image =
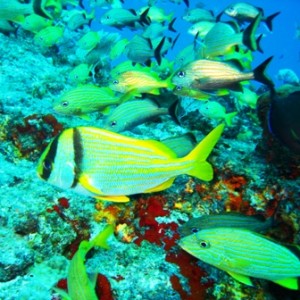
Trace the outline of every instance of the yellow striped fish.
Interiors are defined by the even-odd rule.
[[[120,98],[115,96],[113,91],[107,87],[99,87],[92,85],[82,85],[71,90],[62,95],[62,97],[53,102],[53,107],[56,112],[67,115],[77,115],[83,117],[87,114],[92,112],[99,111],[104,109],[108,106],[118,104],[120,103]]]
[[[297,277],[300,277],[300,260],[292,251],[280,244],[259,234],[246,229],[217,227],[217,228],[205,229],[191,235],[185,237],[180,240],[180,246],[186,251],[192,255],[203,261],[229,273],[234,279],[247,285],[253,285],[249,277],[252,277],[269,280],[287,288],[295,290],[299,288]]]
[[[119,202],[125,202],[129,201],[128,195],[143,193],[149,193],[164,190],[171,186],[177,175],[186,174],[209,182],[213,177],[213,168],[206,160],[223,132],[224,124],[217,127],[208,134],[189,154],[182,158],[178,158],[172,150],[162,143],[154,140],[140,140],[97,128],[89,127],[79,127],[67,129],[53,139],[43,153],[38,163],[37,172],[40,178],[60,188],[73,190],[78,193],[104,200]]]
[[[173,86],[169,79],[165,80],[160,79],[158,75],[148,70],[130,70],[119,74],[114,78],[110,88],[115,91],[122,93],[127,93],[131,92],[138,93],[147,93],[157,95],[161,94],[159,88],[169,88]]]
[[[176,72],[171,81],[177,86],[202,90],[214,90],[222,88],[227,88],[235,90],[241,90],[239,83],[242,81],[255,80],[271,87],[274,85],[270,79],[264,74],[265,70],[272,58],[270,57],[250,72],[243,72],[229,63],[211,60],[200,59],[189,63]]]

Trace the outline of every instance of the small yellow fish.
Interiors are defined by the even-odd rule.
[[[115,91],[122,93],[147,93],[157,95],[161,94],[159,88],[172,88],[172,84],[169,79],[164,80],[160,79],[158,75],[147,70],[144,71],[140,70],[133,70],[129,71],[125,71],[114,78],[110,88]]]
[[[224,120],[229,127],[232,123],[232,119],[237,115],[237,112],[226,113],[226,110],[224,106],[219,103],[215,101],[207,101],[200,106],[199,111],[203,116],[213,120],[219,121],[223,121]]]
[[[31,14],[27,16],[24,19],[16,23],[19,23],[23,29],[31,32],[36,33],[47,27],[52,25],[53,21],[36,14]]]
[[[112,60],[122,55],[124,52],[126,46],[129,42],[128,39],[124,38],[124,39],[119,40],[116,44],[112,46],[110,53],[110,59],[112,59]]]
[[[37,171],[39,177],[48,182],[63,189],[72,190],[80,194],[94,197],[103,200],[119,202],[126,202],[130,199],[125,195],[132,195],[142,193],[150,193],[166,189],[171,186],[177,175],[186,174],[196,177],[202,180],[209,181],[213,178],[213,168],[206,160],[223,132],[224,123],[212,130],[186,157],[178,158],[172,150],[160,142],[152,140],[142,140],[128,137],[102,129],[90,127],[79,127],[67,129],[53,139],[42,154],[38,164]]]
[[[84,50],[89,51],[90,51],[96,47],[100,40],[100,35],[98,32],[92,31],[88,31],[77,43],[78,47],[79,47]]]
[[[69,79],[71,82],[79,84],[79,83],[83,83],[88,80],[92,67],[87,64],[82,63],[74,68],[70,73],[69,75]]]
[[[269,280],[287,288],[297,290],[299,286],[297,278],[300,276],[300,259],[291,250],[259,234],[245,229],[216,227],[218,228],[205,229],[181,239],[179,245],[186,251],[192,255],[203,261],[229,273],[234,279],[247,285],[253,286],[250,277],[252,277]]]
[[[65,30],[61,27],[57,26],[49,26],[39,31],[34,37],[34,42],[38,45],[44,48],[48,48],[53,46],[62,38],[64,31]]]
[[[116,97],[114,93],[110,88],[106,87],[100,87],[92,85],[83,85],[70,90],[65,93],[53,103],[53,107],[56,112],[67,115],[77,115],[83,117],[85,117],[86,114],[105,109],[107,106],[111,105],[120,104],[120,97]]]

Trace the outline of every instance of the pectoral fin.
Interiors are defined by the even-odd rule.
[[[88,175],[84,174],[81,174],[79,178],[79,183],[87,190],[95,194],[100,195],[102,194],[102,192],[94,186],[92,184],[91,179]]]
[[[282,279],[274,281],[273,282],[286,288],[294,290],[298,290],[299,287],[298,280],[297,278],[284,278],[286,279]]]
[[[251,279],[247,276],[240,274],[232,272],[229,272],[227,271],[229,275],[230,275],[236,280],[244,284],[251,286],[253,286]]]

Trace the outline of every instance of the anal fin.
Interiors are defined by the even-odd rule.
[[[247,276],[245,275],[232,272],[229,272],[227,271],[229,275],[230,275],[236,280],[244,284],[251,286],[253,286],[251,279]]]

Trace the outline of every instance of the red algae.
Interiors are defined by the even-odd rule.
[[[102,274],[98,274],[95,288],[98,299],[105,300],[114,300],[110,282],[109,281],[106,276],[105,276]]]
[[[180,295],[182,300],[198,300],[205,299],[206,290],[214,284],[210,281],[204,284],[201,283],[201,279],[206,277],[206,273],[199,267],[197,263],[199,260],[190,255],[183,250],[179,250],[177,253],[173,252],[169,252],[166,257],[166,261],[176,264],[180,267],[180,271],[183,276],[187,278],[190,290],[190,291],[184,290],[180,282],[178,277],[175,275],[171,275],[170,279],[172,286]]]
[[[139,225],[141,228],[145,227],[145,230],[138,233],[137,238],[133,241],[139,246],[143,240],[147,240],[148,242],[158,244],[156,245],[164,246],[164,249],[168,251],[174,246],[180,235],[177,232],[178,224],[174,222],[164,223],[160,223],[155,219],[158,217],[170,216],[170,211],[166,208],[167,202],[166,198],[159,196],[152,196],[146,200],[141,198],[136,206],[137,210],[137,215],[140,219],[139,220]]]

